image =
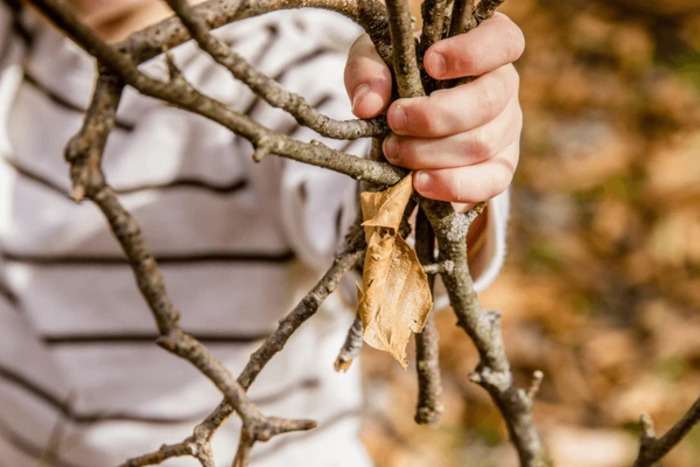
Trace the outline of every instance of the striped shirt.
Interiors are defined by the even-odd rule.
[[[17,13],[0,3],[0,466],[30,466],[45,458],[60,466],[112,465],[185,438],[221,399],[215,387],[188,363],[154,346],[155,324],[134,283],[133,276],[101,214],[91,203],[75,204],[67,196],[70,184],[62,148],[80,126],[95,78],[93,60],[62,35],[24,12]],[[182,312],[181,326],[203,342],[236,375],[250,355],[328,266],[345,228],[355,217],[356,183],[343,175],[270,156],[255,165],[251,144],[212,122],[126,90],[104,157],[104,171],[125,207],[136,216],[164,274],[168,292]],[[318,419],[320,427],[312,432],[281,436],[254,449],[253,465],[360,466],[370,464],[357,438],[362,401],[357,364],[346,374],[336,374],[331,367],[353,316],[333,295],[319,313],[295,334],[283,352],[270,362],[248,393],[266,415]],[[259,68],[333,118],[351,118],[341,78],[348,47],[360,31],[338,15],[315,11],[275,13],[224,27],[216,34]],[[191,84],[274,129],[304,140],[323,139],[258,98],[189,42],[173,51],[174,59]],[[494,277],[502,261],[507,200],[503,195],[491,206],[485,252],[476,267],[481,287]],[[233,416],[213,438],[217,464],[230,462],[238,437],[239,421]],[[323,142],[359,156],[366,151],[366,142]],[[162,57],[141,66],[144,72],[159,77],[167,72]],[[172,459],[163,465],[197,465],[193,459]]]

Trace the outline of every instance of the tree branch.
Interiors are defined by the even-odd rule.
[[[469,226],[485,206],[484,202],[465,215],[454,212],[449,205],[428,200],[423,200],[421,205],[425,210],[435,232],[442,261],[451,261],[454,265],[453,270],[442,273],[442,278],[448,293],[451,305],[457,317],[457,324],[464,329],[474,343],[480,356],[480,363],[471,378],[473,382],[480,384],[491,396],[503,415],[511,437],[523,466],[538,466],[547,465],[548,461],[531,415],[532,400],[528,397],[525,391],[515,386],[501,337],[500,312],[483,310],[474,289],[468,266],[466,236]]]
[[[348,331],[345,341],[335,361],[334,366],[335,371],[339,371],[346,372],[350,367],[355,358],[358,356],[363,344],[363,329],[362,322],[359,316],[356,316]]]
[[[406,174],[405,170],[386,164],[343,153],[318,142],[305,143],[272,131],[245,115],[234,111],[224,104],[201,93],[192,87],[182,76],[167,83],[156,80],[140,72],[127,56],[120,54],[74,17],[70,8],[61,0],[30,0],[39,9],[100,62],[123,80],[143,94],[163,100],[176,106],[211,119],[250,141],[257,148],[262,146],[270,152],[284,157],[336,171],[350,176],[358,180],[364,180],[383,185],[390,185],[399,181]]]
[[[397,83],[399,96],[404,98],[424,96],[425,92],[422,85],[420,73],[416,57],[416,50],[413,32],[413,25],[407,0],[386,0],[389,19],[389,29],[393,53],[392,59],[394,75]]]
[[[344,0],[340,2],[333,0],[258,0],[254,1],[236,0],[210,0],[192,8],[197,14],[202,17],[210,30],[216,29],[232,22],[257,16],[274,11],[303,8],[318,8],[336,12],[345,16],[362,27],[378,47],[378,51],[382,57],[390,57],[391,53],[386,9],[383,3],[377,0]],[[191,39],[189,31],[183,28],[179,19],[174,16],[133,34],[115,46],[118,51],[132,57],[135,63],[140,64],[162,53],[164,49],[168,50]]]
[[[101,158],[108,136],[114,125],[124,83],[112,75],[104,72],[99,76],[92,101],[81,129],[66,147],[66,158],[71,164],[71,174],[75,183],[72,193],[73,198],[79,199],[85,196],[94,202],[105,216],[131,267],[138,287],[150,309],[158,327],[160,335],[156,342],[169,351],[189,361],[217,386],[225,396],[228,404],[240,415],[251,439],[266,440],[275,435],[290,431],[307,430],[315,426],[315,422],[304,420],[287,420],[263,417],[247,396],[244,389],[221,363],[198,341],[182,331],[179,325],[179,312],[167,295],[163,278],[153,256],[148,249],[136,219],[122,206],[113,190],[108,186],[101,170]],[[174,446],[166,447],[159,455],[182,455],[189,442],[180,447]]]
[[[209,28],[205,20],[190,7],[187,0],[166,0],[203,51],[207,52],[217,63],[228,69],[235,78],[241,81],[273,107],[279,108],[291,114],[301,126],[305,126],[324,136],[336,139],[354,139],[366,137],[382,137],[387,131],[386,118],[380,117],[370,120],[358,120],[336,121],[322,114],[314,108],[300,95],[286,90],[280,84],[252,66],[220,40],[209,33]]]
[[[640,423],[642,430],[640,446],[638,455],[632,467],[646,467],[652,465],[663,457],[688,434],[693,427],[700,422],[700,396],[681,418],[665,435],[660,438],[656,438],[653,421],[649,415],[643,414],[640,419]]]
[[[444,407],[442,399],[442,388],[439,363],[439,337],[435,322],[435,310],[431,310],[421,333],[416,334],[416,366],[419,386],[417,406],[414,420],[420,424],[427,424],[435,426],[439,423]],[[419,261],[425,265],[435,263],[435,238],[430,224],[423,210],[419,207],[416,219],[415,235],[416,243],[416,251]],[[434,289],[434,275],[428,277],[431,294]]]
[[[476,22],[473,16],[474,0],[455,0],[453,6],[450,25],[448,35],[450,37],[467,32],[468,31],[476,26]]]
[[[494,14],[496,10],[505,0],[481,0],[478,4],[474,12],[474,16],[477,25],[483,21],[489,18]]]

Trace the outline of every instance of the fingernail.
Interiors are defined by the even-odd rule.
[[[383,144],[383,150],[384,154],[388,161],[395,163],[398,159],[398,142],[397,137],[393,134],[392,134],[386,138]]]
[[[352,111],[355,112],[356,108],[363,97],[366,96],[370,89],[370,86],[367,84],[361,84],[355,88],[353,93],[352,106]]]
[[[388,118],[389,125],[393,131],[399,131],[404,130],[407,126],[407,119],[404,108],[400,105],[396,105],[389,113]]]
[[[435,78],[440,78],[445,74],[446,70],[446,65],[444,57],[441,53],[434,52],[427,55],[425,61],[426,61],[425,65],[428,70],[430,75]]]
[[[433,181],[432,176],[428,173],[424,171],[418,171],[415,173],[414,184],[416,190],[421,191],[430,191]]]

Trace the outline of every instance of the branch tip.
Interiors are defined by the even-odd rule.
[[[347,372],[351,366],[354,359],[358,356],[363,344],[363,327],[362,322],[359,316],[356,316],[352,324],[349,329],[344,343],[340,350],[338,355],[334,363],[334,368],[336,372]]]
[[[646,413],[642,413],[640,417],[640,427],[642,431],[642,438],[654,439],[656,437],[655,432],[655,428],[653,420],[651,416]]]
[[[270,150],[269,146],[261,145],[259,145],[255,150],[252,157],[253,161],[257,163],[261,162],[264,158],[271,154],[271,150]]]
[[[537,394],[539,390],[544,377],[544,373],[540,370],[535,370],[533,373],[533,378],[530,386],[527,391],[527,397],[532,400],[534,399]]]

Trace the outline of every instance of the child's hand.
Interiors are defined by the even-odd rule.
[[[425,53],[424,64],[429,76],[442,80],[479,75],[477,80],[449,89],[435,91],[428,97],[395,100],[386,111],[391,92],[391,78],[389,70],[380,58],[366,35],[359,38],[351,48],[345,71],[345,85],[352,102],[353,112],[360,118],[371,118],[385,111],[393,133],[383,143],[384,154],[391,163],[415,170],[414,187],[419,193],[428,198],[459,203],[476,203],[500,194],[510,183],[518,161],[522,114],[518,100],[519,77],[512,64],[524,51],[524,38],[519,28],[505,15],[497,14],[472,31],[436,43]]]

